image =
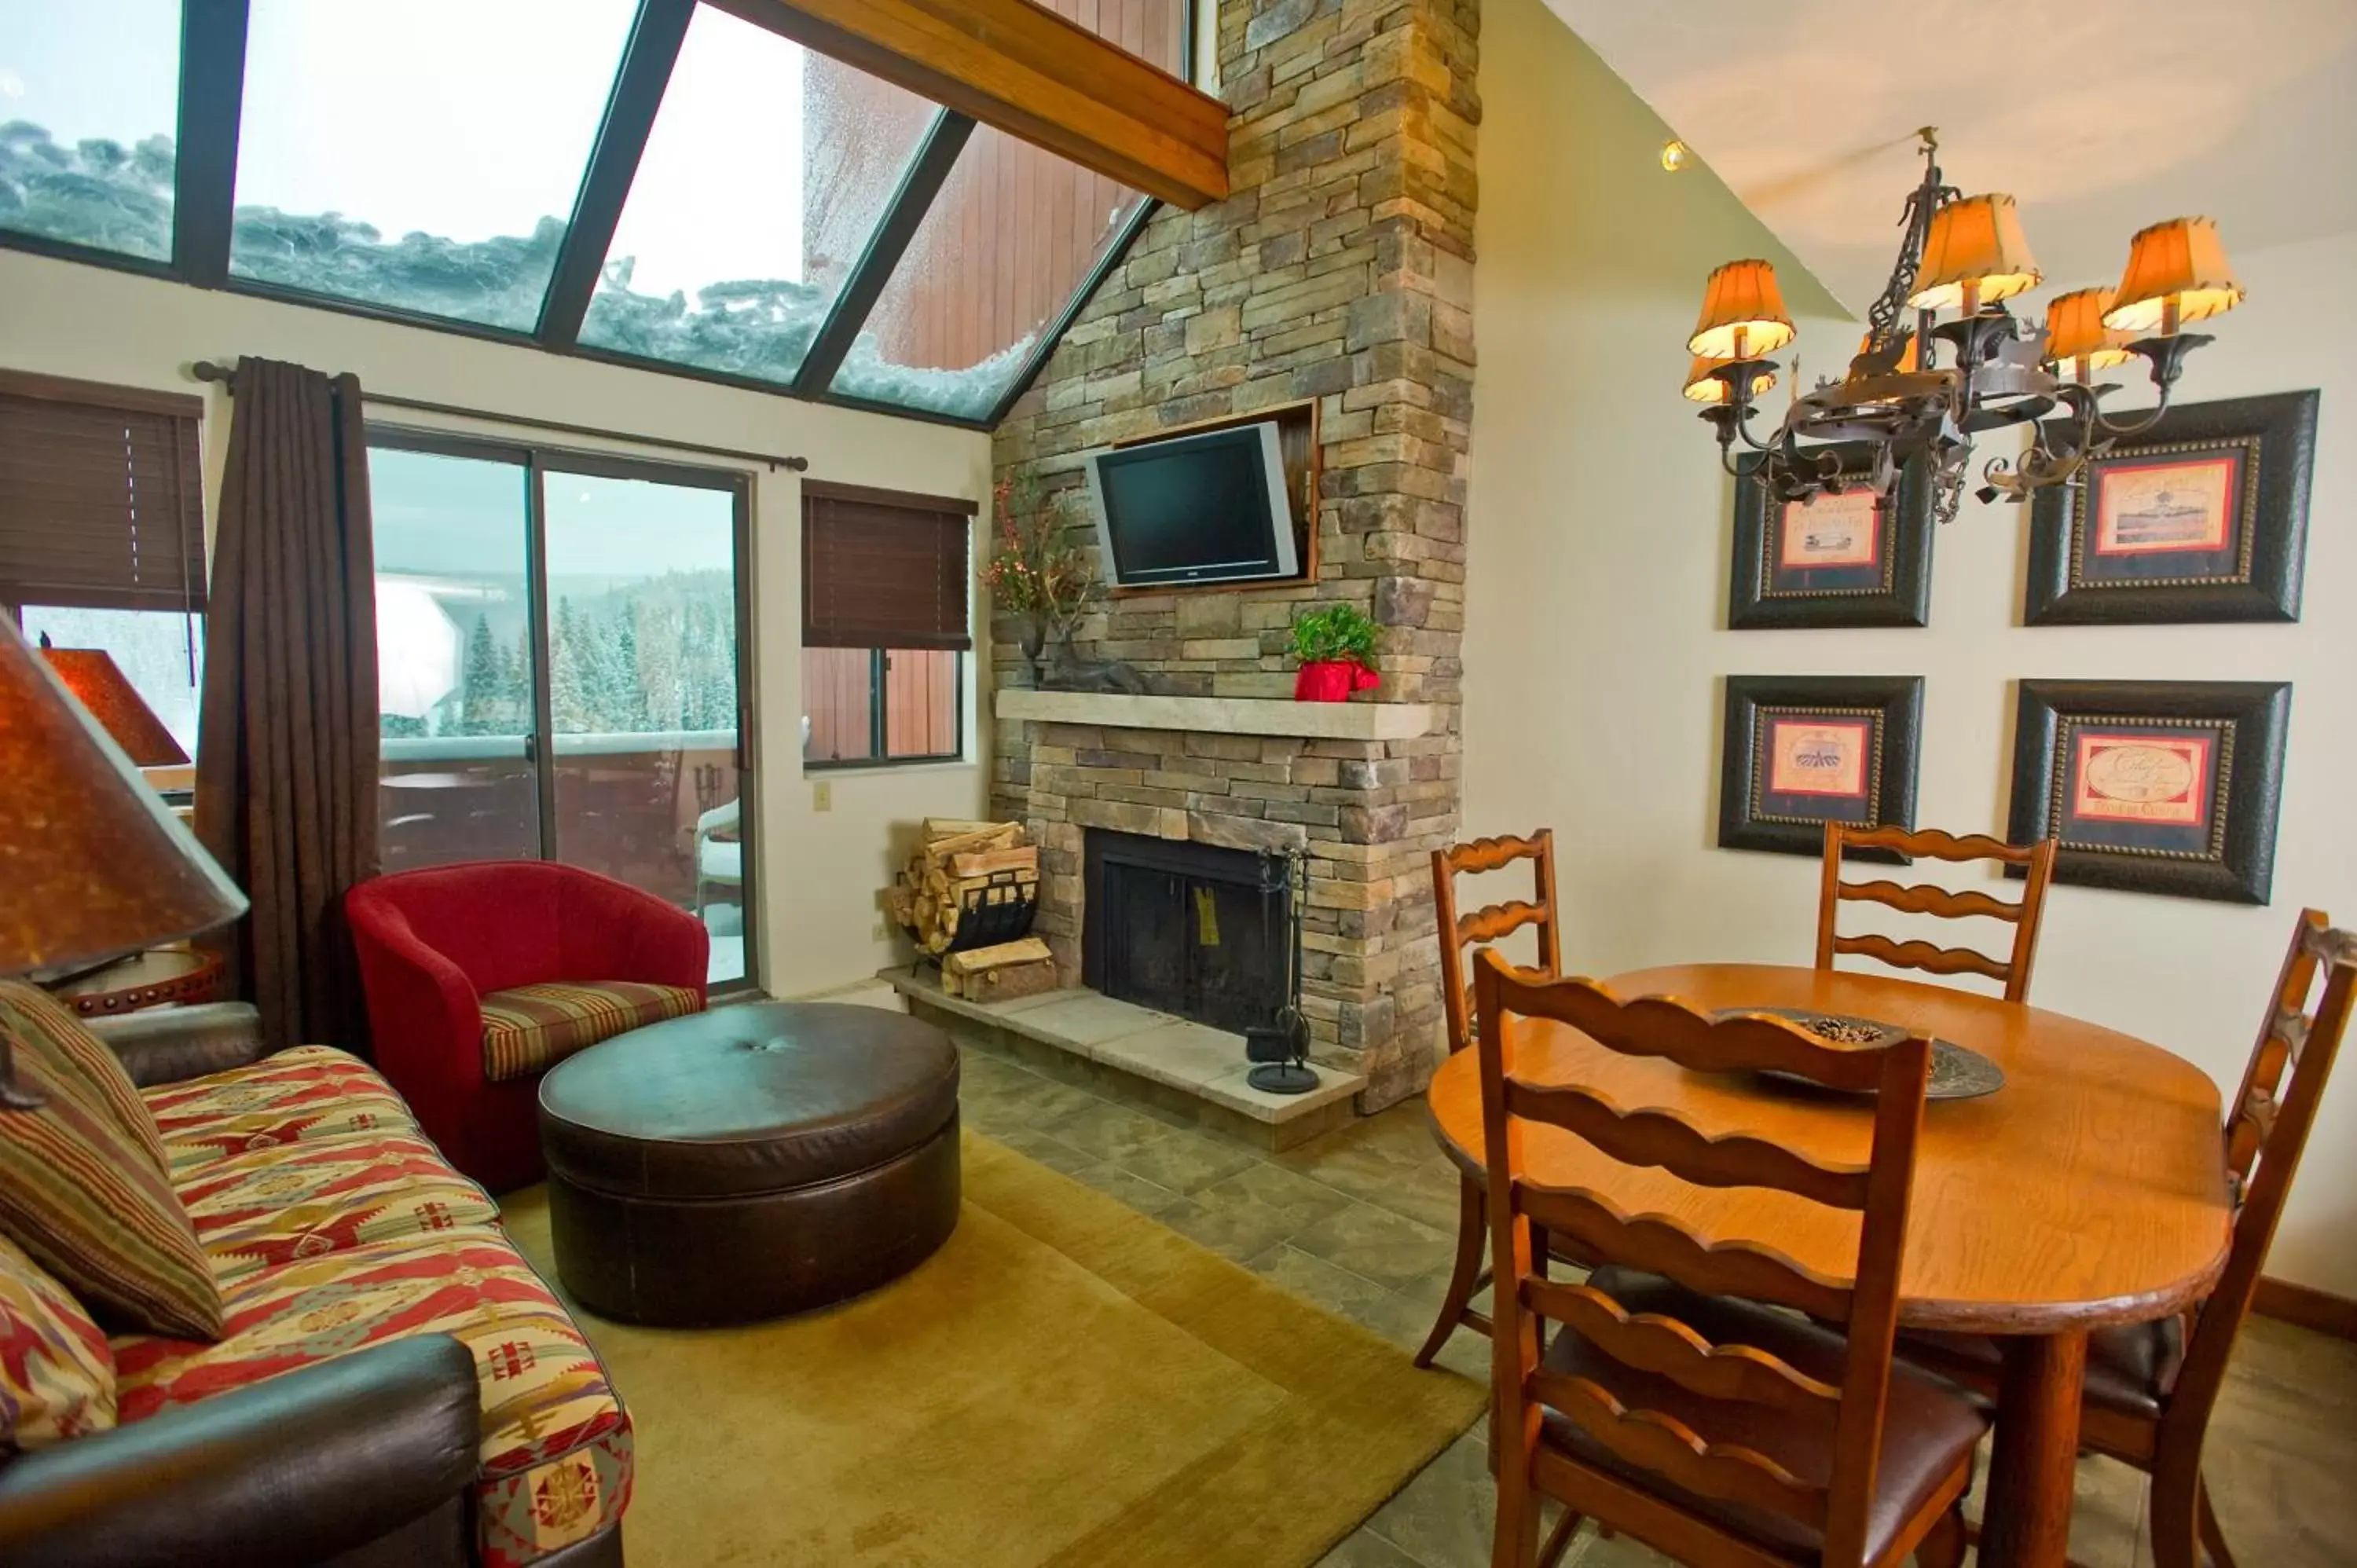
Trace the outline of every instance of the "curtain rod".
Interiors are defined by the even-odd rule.
[[[490,412],[445,403],[373,392],[362,388],[363,402],[382,406],[617,441],[648,446],[763,463],[774,471],[779,466],[798,473],[808,470],[809,459],[801,456],[786,456],[654,437],[587,425]],[[198,381],[231,386],[231,370],[211,361],[199,360],[190,367],[193,377]]]

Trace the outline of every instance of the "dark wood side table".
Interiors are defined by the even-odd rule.
[[[213,1000],[224,969],[215,955],[185,948],[161,948],[137,953],[48,988],[82,1016],[113,1015],[168,1004],[192,1004]]]

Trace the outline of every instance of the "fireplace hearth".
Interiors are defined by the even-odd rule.
[[[1285,856],[1092,828],[1084,841],[1085,909],[1082,937],[1083,982],[1103,994],[1236,1033],[1268,1022],[1284,1002],[1289,898]]]

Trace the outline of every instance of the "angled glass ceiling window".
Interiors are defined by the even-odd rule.
[[[920,98],[705,5],[693,15],[579,337],[588,346],[778,383],[791,382],[855,263],[858,261],[938,109]]]
[[[137,257],[168,261],[171,252],[181,22],[180,0],[0,0],[0,228]]]
[[[1106,256],[1124,240],[1149,199],[1141,193],[986,125],[976,129],[834,379],[831,390],[843,395],[966,419],[986,419]]]
[[[1033,0],[1037,4],[1078,24],[1084,29],[1175,76],[1184,77],[1185,35],[1189,22],[1188,0]]]
[[[534,328],[633,19],[634,0],[407,0],[397,6],[353,0],[251,0],[230,270],[235,276],[340,298],[522,331]]]

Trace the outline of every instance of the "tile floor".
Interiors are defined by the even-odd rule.
[[[1458,1175],[1434,1144],[1420,1103],[1410,1102],[1281,1155],[1263,1155],[1002,1058],[966,1041],[963,1111],[971,1128],[1108,1193],[1303,1296],[1414,1349],[1430,1326],[1453,1256]],[[2260,1568],[2342,1568],[2357,1558],[2357,1347],[2264,1319],[2251,1320],[2210,1439],[2209,1466],[2218,1511],[2241,1562]],[[1479,1427],[1432,1462],[1318,1568],[1487,1568],[1492,1495]],[[2152,1555],[2142,1532],[2144,1477],[2105,1459],[2082,1462],[2071,1556],[2085,1568],[2148,1568]],[[1666,1561],[1622,1537],[1608,1542],[1585,1530],[1565,1560],[1589,1568],[1636,1568]],[[1442,1365],[1477,1379],[1487,1376],[1487,1340],[1461,1331],[1442,1354]]]

